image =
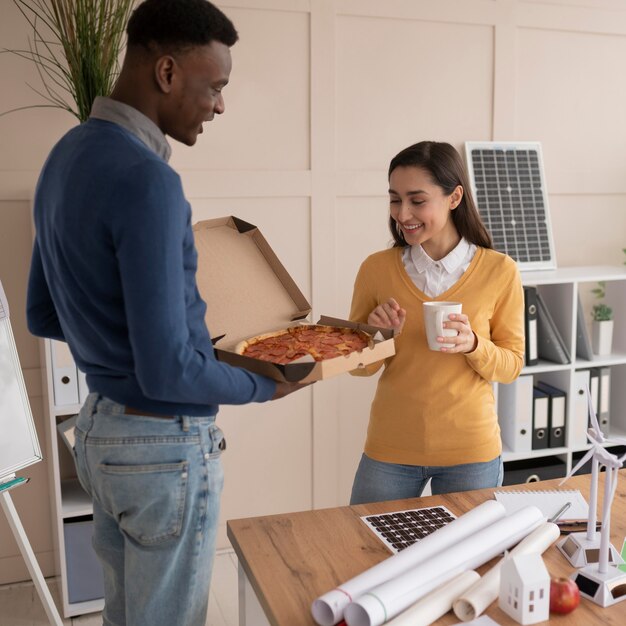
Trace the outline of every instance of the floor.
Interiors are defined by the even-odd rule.
[[[237,558],[232,550],[223,550],[216,553],[206,626],[238,626],[238,603]],[[0,587],[0,626],[50,626],[39,597],[32,583],[20,583]],[[101,626],[102,622],[99,614],[90,614],[62,620],[65,626]],[[47,579],[53,597],[57,600],[59,593],[56,579]]]

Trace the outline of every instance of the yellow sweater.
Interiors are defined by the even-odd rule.
[[[411,465],[444,466],[489,461],[501,454],[501,441],[491,381],[509,383],[516,379],[523,366],[524,345],[523,292],[520,276],[514,261],[502,253],[479,247],[468,268],[458,282],[435,299],[430,298],[416,287],[404,269],[401,248],[393,248],[373,254],[364,261],[356,277],[350,319],[366,323],[369,314],[376,306],[392,297],[408,312],[402,334],[395,339],[396,354],[385,361],[372,405],[365,449],[367,456],[379,461]],[[478,340],[477,349],[468,354],[447,354],[429,350],[424,329],[422,302],[433,301],[460,301]],[[354,371],[354,375],[371,375],[382,366],[379,362],[366,369]]]

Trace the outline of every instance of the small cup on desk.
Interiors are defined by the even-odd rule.
[[[448,320],[450,314],[460,314],[462,310],[462,304],[458,302],[423,302],[423,308],[425,328],[428,343],[430,350],[439,351],[443,348],[452,348],[456,344],[448,343],[439,343],[436,337],[451,337],[459,334],[456,330],[443,327],[443,323]]]

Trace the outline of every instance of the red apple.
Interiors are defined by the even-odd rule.
[[[550,591],[550,603],[549,608],[551,612],[562,614],[568,613],[574,610],[580,603],[580,594],[579,589],[574,580],[567,578],[551,578]]]

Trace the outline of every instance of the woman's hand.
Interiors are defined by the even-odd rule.
[[[448,329],[453,329],[459,332],[456,337],[438,337],[437,341],[441,343],[455,344],[453,348],[441,347],[441,352],[456,353],[468,353],[474,351],[477,346],[478,340],[474,332],[472,331],[468,316],[463,314],[449,314],[449,320],[443,322],[443,328]]]
[[[398,334],[402,330],[406,317],[406,310],[402,308],[392,297],[385,302],[377,306],[369,315],[367,320],[369,325],[390,329],[394,329]]]

